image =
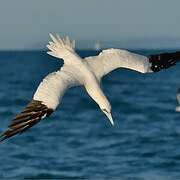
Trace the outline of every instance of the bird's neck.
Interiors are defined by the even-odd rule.
[[[88,83],[85,85],[85,87],[87,92],[92,99],[101,107],[103,103],[109,104],[110,107],[110,104],[108,100],[104,94],[101,88],[100,87],[99,83],[96,81],[97,82],[93,81]]]

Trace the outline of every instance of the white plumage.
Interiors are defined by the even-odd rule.
[[[46,105],[46,106],[55,110],[60,101],[62,96],[67,88],[70,87],[77,85],[83,85],[91,97],[98,103],[101,108],[107,108],[103,106],[106,105],[109,111],[111,110],[110,104],[102,91],[95,75],[88,66],[87,63],[84,63],[80,56],[75,53],[74,49],[71,48],[75,46],[75,42],[71,43],[69,39],[70,38],[62,39],[62,41],[58,35],[55,39],[55,37],[50,34],[51,38],[52,38],[53,42],[49,42],[49,46],[48,44],[47,46],[51,51],[47,53],[53,56],[64,60],[64,64],[63,66],[59,71],[52,73],[45,78],[40,85],[35,93],[33,100],[42,101],[42,103]],[[101,100],[102,98],[102,103],[100,102]]]
[[[148,73],[160,71],[161,69],[170,67],[176,63],[180,56],[180,52],[172,53],[171,54],[167,53],[158,55],[152,55],[148,57],[129,52],[129,51],[118,49],[110,49],[104,50],[97,56],[88,57],[83,59],[75,52],[75,41],[70,41],[68,37],[61,39],[58,35],[54,36],[50,34],[51,40],[47,46],[50,51],[47,52],[48,54],[64,61],[64,64],[59,71],[51,73],[43,79],[36,91],[34,95],[33,99],[24,110],[20,113],[12,120],[8,130],[5,131],[2,135],[2,140],[10,137],[16,134],[21,133],[28,129],[35,124],[41,120],[42,118],[47,117],[56,109],[58,105],[61,101],[62,97],[68,88],[75,86],[84,86],[87,92],[90,96],[99,106],[99,107],[108,118],[113,126],[114,124],[111,114],[111,106],[107,98],[100,87],[101,78],[115,69],[120,68],[126,68],[131,69],[137,71],[141,73]],[[180,99],[180,95],[178,95],[178,102]]]
[[[75,47],[75,41],[72,42],[68,39],[70,38],[62,39],[57,35],[56,37],[50,34],[50,36],[53,41],[52,43],[51,40],[47,46],[50,51],[46,53],[50,55],[64,60],[64,64],[60,71],[51,74],[46,77],[40,85],[37,90],[35,94],[33,99],[36,100],[41,101],[50,108],[55,110],[59,103],[64,93],[68,87],[76,86],[80,85],[84,86],[88,93],[94,100],[109,118],[113,125],[111,114],[111,108],[110,104],[108,100],[101,89],[99,84],[102,77],[117,68],[127,68],[135,70],[144,73],[153,72],[150,68],[150,64],[147,57],[129,52],[125,50],[117,49],[110,49],[104,50],[97,56],[88,57],[83,60],[79,55],[77,55],[73,48]]]
[[[48,108],[55,110],[58,105],[60,100],[67,88],[71,87],[77,83],[76,79],[75,79],[62,70],[60,71],[54,72],[48,75],[40,84],[37,90],[34,95],[33,99],[36,100],[44,102],[42,103],[48,106]]]
[[[90,67],[91,67],[97,78],[100,79],[105,75],[114,70],[118,68],[125,68],[134,70],[139,72],[144,73],[152,72],[152,70],[150,68],[150,64],[148,58],[144,56],[133,53],[130,52],[126,50],[116,49],[106,49],[108,50],[103,50],[98,56],[94,56],[85,58],[85,59]]]
[[[144,73],[153,72],[150,68],[150,64],[147,57],[129,52],[125,50],[117,49],[110,49],[104,50],[97,56],[88,57],[83,60],[74,50],[75,45],[75,41],[70,42],[69,38],[61,39],[58,35],[54,36],[50,34],[51,40],[47,46],[49,50],[48,54],[57,58],[64,60],[64,64],[60,71],[51,74],[46,77],[40,85],[37,90],[34,96],[34,100],[42,101],[46,106],[55,110],[61,100],[61,98],[68,87],[76,86],[80,85],[85,87],[86,90],[93,100],[98,104],[100,108],[108,117],[112,124],[114,124],[111,114],[111,106],[108,100],[100,87],[100,81],[102,77],[115,69],[122,67],[123,68],[127,68]]]

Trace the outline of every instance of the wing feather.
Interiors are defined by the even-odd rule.
[[[13,136],[17,134],[20,134],[24,132],[36,124],[42,119],[46,117],[49,117],[54,111],[58,105],[61,99],[61,98],[68,87],[75,85],[77,81],[63,71],[58,71],[48,75],[40,84],[34,95],[33,99],[26,107],[23,111],[16,115],[16,116],[10,123],[7,130],[3,133],[2,133],[0,137],[0,141],[2,141]]]
[[[12,136],[17,134],[22,133],[37,123],[42,119],[46,117],[49,117],[50,115],[53,111],[54,110],[49,108],[40,101],[34,100],[32,100],[27,106],[24,111],[23,111],[20,113],[13,119],[8,127],[9,127],[1,136],[1,141],[2,141]]]
[[[157,72],[163,69],[169,68],[170,67],[176,64],[180,59],[180,51],[175,52],[171,53],[166,53],[149,55],[148,57],[133,53],[130,52],[125,50],[117,49],[108,49],[103,51],[97,56],[85,58],[86,62],[91,68],[94,73],[99,80],[105,75],[117,68],[126,68],[134,70],[142,73],[146,73]]]
[[[92,69],[98,79],[100,79],[107,74],[115,69],[122,67],[122,68],[126,68],[134,70],[142,73],[151,72],[150,65],[150,64],[147,57],[133,53],[130,52],[125,50],[117,49],[106,49],[108,50],[103,50],[98,56],[90,57],[85,58],[86,62]]]
[[[51,39],[52,39],[47,46],[47,48],[51,51],[49,51],[46,53],[54,57],[61,59],[63,59],[65,64],[72,64],[77,61],[81,61],[81,59],[75,51],[75,41],[70,41],[69,37],[63,38],[61,38],[57,33],[54,37],[51,33],[50,35]]]

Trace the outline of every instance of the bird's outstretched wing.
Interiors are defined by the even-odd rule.
[[[76,85],[78,82],[72,77],[63,71],[64,70],[60,71],[54,72],[45,77],[41,83],[40,84],[34,95],[33,99],[26,107],[26,108],[13,119],[8,127],[9,127],[1,136],[0,142],[8,138],[17,134],[21,134],[22,133],[37,123],[42,119],[46,117],[49,117],[54,110],[55,110],[59,103],[61,99],[61,98],[68,87]]]
[[[176,64],[180,59],[180,51],[173,53],[167,53],[152,55],[148,56],[148,57],[129,52],[129,51],[118,49],[108,49],[103,51],[97,56],[85,58],[86,62],[91,68],[92,70],[95,74],[98,79],[101,79],[102,77],[115,69],[122,67],[122,68],[126,68],[134,70],[143,73],[147,73],[160,71],[162,69],[168,68]]]

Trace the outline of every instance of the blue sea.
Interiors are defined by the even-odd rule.
[[[71,88],[65,95],[59,108],[47,119],[42,120],[41,122],[24,133],[13,137],[5,141],[0,144],[0,179],[6,178],[15,179],[71,179],[108,180],[112,179],[125,180],[163,180],[180,179],[180,113],[175,113],[176,101],[176,94],[177,90],[180,86],[180,62],[178,65],[157,73],[149,74],[141,74],[137,72],[125,69],[119,69],[106,76],[103,80],[102,88],[109,99],[111,103],[115,125],[113,128],[108,120],[98,107],[81,87]],[[6,129],[9,123],[17,113],[21,111],[31,99],[38,85],[47,74],[60,68],[63,63],[59,60],[49,56],[43,51],[6,51],[0,53],[0,132]],[[161,50],[142,51],[144,50],[134,50],[134,52],[146,55],[165,51]],[[99,54],[95,51],[78,51],[82,57]]]

